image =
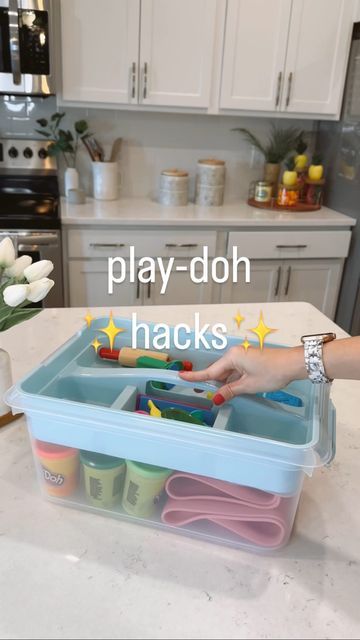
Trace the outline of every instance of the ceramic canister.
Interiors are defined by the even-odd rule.
[[[224,186],[213,186],[203,185],[197,182],[196,187],[195,204],[202,206],[220,206],[223,204],[224,196]]]
[[[213,159],[202,159],[198,161],[197,168],[197,182],[203,185],[216,186],[223,186],[225,183],[225,161],[216,159]]]
[[[185,206],[188,202],[188,183],[189,181],[188,172],[176,169],[170,169],[162,172],[160,176],[159,203],[168,206]]]

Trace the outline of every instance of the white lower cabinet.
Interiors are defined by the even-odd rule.
[[[129,306],[141,303],[136,298],[139,293],[137,285],[126,280],[123,283],[114,285],[113,295],[108,293],[108,260],[69,260],[68,264],[69,284],[69,303],[71,307]],[[114,267],[114,274],[116,277],[116,270]]]
[[[143,303],[151,305],[161,305],[204,304],[212,302],[212,284],[211,280],[207,283],[197,283],[192,281],[189,274],[189,270],[190,260],[186,261],[183,260],[179,261],[175,261],[168,285],[165,292],[161,294],[162,282],[159,272],[156,273],[156,282],[148,285],[143,285],[146,290]],[[176,271],[176,266],[186,266],[188,271]],[[196,278],[201,279],[202,273],[198,269],[195,273]]]
[[[225,303],[266,302],[286,302],[299,301],[311,303],[330,318],[334,318],[343,268],[343,259],[306,259],[292,260],[251,260],[251,282],[246,285],[239,269],[239,283],[228,282],[223,286],[221,292],[221,302]]]

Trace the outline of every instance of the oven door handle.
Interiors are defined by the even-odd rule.
[[[54,246],[58,244],[58,236],[55,234],[44,234],[40,235],[34,234],[30,236],[20,236],[22,235],[15,236],[17,241],[17,247],[19,251],[25,251],[30,250],[35,251],[41,248],[49,247]]]
[[[10,37],[9,46],[13,81],[15,85],[21,85],[21,79],[20,57],[19,38],[19,27],[18,4],[17,0],[9,0],[9,7],[8,11],[9,23],[9,33]]]

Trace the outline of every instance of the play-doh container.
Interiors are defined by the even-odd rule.
[[[65,497],[70,495],[74,492],[78,485],[79,467],[79,453],[77,449],[67,447],[37,440],[34,440],[33,447],[36,461],[38,465],[39,474],[42,485],[45,492],[52,496]]]
[[[111,507],[121,500],[123,489],[126,468],[124,460],[110,456],[103,455],[95,452],[80,451],[80,459],[84,476],[84,481],[87,498],[93,505],[103,507]]]
[[[153,516],[169,475],[171,474],[171,470],[142,463],[126,460],[127,471],[122,501],[122,506],[127,513],[138,517],[147,518]]]

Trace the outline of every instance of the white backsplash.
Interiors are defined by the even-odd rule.
[[[160,171],[166,168],[180,168],[190,171],[190,197],[193,196],[197,160],[206,157],[216,157],[226,161],[226,177],[225,202],[247,199],[249,182],[262,176],[262,158],[243,141],[239,133],[230,130],[234,127],[246,127],[261,138],[265,139],[271,120],[267,118],[238,117],[127,111],[112,109],[60,108],[67,113],[63,128],[70,128],[75,120],[85,118],[109,158],[112,141],[117,137],[124,138],[119,160],[119,170],[121,178],[121,196],[126,197],[156,197]],[[56,110],[56,98],[14,98],[0,97],[0,137],[35,137],[36,119],[49,116]],[[91,167],[90,160],[85,148],[80,147],[77,165],[80,175],[80,182],[88,195],[92,195]],[[307,131],[314,131],[315,121],[276,120],[284,126],[296,125]],[[60,162],[60,177],[63,190],[62,166]]]

